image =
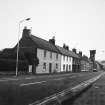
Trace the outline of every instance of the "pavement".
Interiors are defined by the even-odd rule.
[[[90,88],[87,89],[86,91],[78,96],[75,100],[72,101],[72,104],[70,104],[70,105],[105,105],[105,74],[103,76],[101,76],[101,78],[96,81]],[[68,104],[65,105],[69,105],[69,101]]]
[[[86,72],[82,73],[72,73],[57,75],[51,75],[35,76],[36,75],[28,76],[8,77],[4,77],[0,78],[0,101],[1,105],[28,105],[34,102],[46,98],[44,97],[48,97],[56,93],[58,93],[68,88],[72,88],[77,85],[81,83],[98,75],[102,73],[102,72]]]

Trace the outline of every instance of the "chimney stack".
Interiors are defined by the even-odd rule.
[[[49,39],[49,43],[53,44],[54,46],[55,44],[55,37],[54,35],[52,39]]]
[[[66,48],[66,46],[64,42],[63,47],[65,50]]]
[[[76,54],[77,53],[75,48],[73,48],[72,51]]]
[[[29,37],[31,34],[31,30],[29,29],[27,29],[26,25],[23,30],[22,37]]]
[[[63,47],[64,49],[69,50],[69,46],[67,46],[64,42]]]
[[[66,46],[66,49],[69,50],[69,46]]]
[[[79,56],[82,57],[82,51],[79,51]]]

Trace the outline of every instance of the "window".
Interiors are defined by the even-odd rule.
[[[67,62],[68,60],[68,55],[67,57]]]
[[[58,69],[58,64],[56,62],[56,69]]]
[[[71,61],[71,57],[69,57],[69,61]]]
[[[63,64],[63,71],[65,71],[65,64]]]
[[[44,57],[46,57],[47,52],[48,51],[44,50]]]
[[[46,70],[46,63],[43,63],[43,69]]]
[[[56,53],[56,59],[58,59],[58,53]]]
[[[73,58],[73,64],[75,64],[75,60]]]
[[[68,63],[66,66],[66,71],[68,71]]]
[[[69,65],[69,70],[71,70],[71,65]]]
[[[65,56],[63,56],[63,60],[65,61]]]
[[[50,52],[50,58],[52,58],[52,52]]]

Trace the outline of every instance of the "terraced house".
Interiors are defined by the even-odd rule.
[[[37,73],[46,73],[63,72],[67,72],[71,71],[71,72],[73,71],[72,66],[73,66],[73,62],[74,58],[77,59],[79,59],[78,55],[77,55],[73,52],[69,50],[68,46],[65,46],[61,47],[56,45],[55,43],[55,39],[54,37],[48,41],[45,40],[41,38],[35,36],[31,34],[31,30],[26,28],[24,28],[22,37],[20,41],[19,42],[19,46],[20,50],[18,51],[23,52],[25,53],[23,54],[27,56],[26,57],[29,62],[28,72]],[[37,61],[38,63],[38,64],[36,63]]]
[[[57,47],[61,53],[61,72],[68,72],[72,71],[72,59],[73,61],[71,54],[69,53],[69,49],[67,45],[67,48],[65,44],[64,43],[63,47],[57,46]]]
[[[27,57],[28,60],[30,65],[29,66],[29,72],[38,73],[47,73],[60,72],[60,66],[61,68],[60,63],[61,59],[59,50],[56,48],[55,44],[55,40],[54,38],[49,40],[50,41],[47,41],[45,40],[32,35],[30,29],[25,28],[23,31],[22,39],[21,39],[19,43],[21,44],[19,44],[20,46],[20,51],[23,51],[25,55],[26,54],[30,57]],[[36,64],[35,62],[38,58],[38,65],[34,65]]]
[[[77,61],[75,62],[79,61],[79,56],[73,52],[69,50],[69,46],[68,46],[64,44],[63,47],[57,46],[57,47],[61,53],[61,72],[74,72],[74,68],[73,70],[74,65],[73,63],[76,59]],[[77,71],[80,71],[78,69],[77,67]],[[77,64],[77,63],[76,62],[76,64]]]

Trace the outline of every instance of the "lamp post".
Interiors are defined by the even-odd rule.
[[[19,51],[19,41],[20,29],[20,24],[25,21],[29,21],[30,19],[31,18],[28,18],[24,19],[20,21],[19,20],[19,24],[18,37],[17,49],[17,53],[16,64],[16,76],[18,76],[18,63]]]

